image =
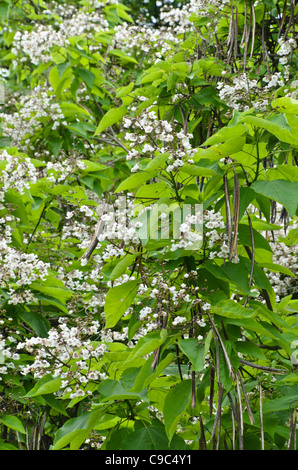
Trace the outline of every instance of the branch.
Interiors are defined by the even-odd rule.
[[[268,372],[272,373],[281,374],[288,373],[289,371],[285,369],[274,368],[266,366],[259,365],[245,360],[240,358],[240,362],[245,365]]]

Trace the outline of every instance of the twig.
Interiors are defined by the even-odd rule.
[[[251,269],[249,283],[249,288],[251,288],[253,278],[255,259],[255,245],[254,240],[253,229],[250,217],[248,213],[247,212],[249,226],[251,239],[252,244],[251,261]],[[246,307],[248,300],[248,295],[247,295],[244,303],[244,307]]]
[[[238,376],[236,376],[236,385],[238,397],[238,420],[239,418],[238,424],[239,444],[239,450],[243,450],[244,449],[243,434],[243,413],[241,397],[241,393],[239,383]]]
[[[218,429],[218,437],[217,444],[216,448],[218,449],[219,443],[220,427],[221,421],[221,410],[224,387],[223,384],[221,384],[219,385],[218,394],[218,398],[217,409],[214,423],[210,438],[210,440],[214,439],[215,434],[217,427]]]
[[[208,317],[213,329],[216,334],[217,338],[218,338],[222,348],[223,352],[228,368],[230,375],[230,376],[234,378],[235,376],[232,365],[231,363],[224,344],[221,337],[213,320],[208,311],[207,313]]]
[[[254,418],[249,402],[247,394],[242,380],[240,375],[238,371],[237,370],[237,374],[238,378],[242,391],[245,401],[247,408],[247,409],[251,424],[253,425],[255,421]]]
[[[288,371],[284,369],[272,368],[273,367],[264,366],[250,362],[240,358],[240,362],[243,364],[253,368],[261,370],[272,373],[281,374],[288,373]]]
[[[262,394],[262,390],[261,381],[259,381],[259,405],[260,423],[261,442],[261,450],[264,450],[264,438],[263,421],[263,405]]]

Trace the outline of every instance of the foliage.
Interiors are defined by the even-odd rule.
[[[297,52],[295,19],[298,13],[294,1],[193,0],[178,7],[172,5],[161,8],[159,27],[144,26],[133,20],[126,2],[87,0],[79,2],[4,0],[0,2],[1,32],[1,77],[6,92],[1,114],[0,185],[0,292],[1,432],[0,449],[99,449],[104,450],[291,449],[296,443],[297,374],[296,365],[298,286],[297,281],[298,201],[298,109]],[[193,229],[199,218],[191,213],[175,231],[176,214],[186,205],[203,207],[202,232]],[[164,238],[162,220],[173,222]],[[141,229],[149,222],[150,236]],[[99,212],[101,217],[90,247]],[[152,204],[161,211],[151,211]]]

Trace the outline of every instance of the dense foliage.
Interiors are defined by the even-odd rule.
[[[298,127],[297,8],[293,0],[193,0],[183,3],[159,2],[158,23],[146,22],[139,2],[110,0],[57,1],[27,0],[0,0],[1,60],[0,76],[5,94],[0,115],[0,325],[0,449],[99,449],[104,450],[295,449],[298,382],[296,350],[298,343],[298,249]],[[185,207],[200,207],[202,212],[190,213],[177,225],[177,214]],[[155,2],[143,2],[148,12]],[[97,226],[97,237],[89,246]],[[142,229],[150,225],[150,234]]]

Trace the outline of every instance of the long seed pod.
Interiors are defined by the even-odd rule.
[[[239,450],[243,450],[244,449],[243,430],[243,413],[241,397],[241,393],[238,376],[236,376],[236,384],[238,399],[238,419],[239,417],[238,426],[239,446]]]
[[[253,22],[252,27],[252,38],[251,47],[250,58],[252,58],[254,50],[255,33],[256,29],[256,17],[253,2],[251,2],[251,14]]]
[[[210,438],[210,440],[213,440],[215,436],[216,429],[218,428],[218,432],[217,447],[218,450],[219,441],[220,429],[221,420],[222,402],[224,388],[223,384],[220,384],[218,391],[218,396],[217,409],[214,423]]]
[[[296,409],[291,409],[290,422],[290,427],[288,445],[288,450],[296,450],[296,427],[297,417],[297,413]]]
[[[223,352],[228,368],[229,372],[231,377],[235,378],[235,374],[230,360],[224,344],[222,339],[214,322],[209,312],[207,312],[209,320],[212,326],[213,333],[215,333],[219,341],[222,348]]]
[[[233,238],[230,245],[230,261],[232,257],[234,252],[235,252],[235,257],[237,262],[238,260],[238,249],[237,244],[238,230],[239,220],[240,198],[240,188],[238,176],[235,170],[234,171],[234,187],[233,208],[233,219],[234,229]]]
[[[260,380],[259,382],[259,405],[260,423],[261,442],[261,450],[264,450],[264,438],[263,421],[263,409],[262,392],[262,388]]]
[[[210,386],[209,401],[210,419],[212,415],[213,400],[214,396],[214,390],[215,372],[215,368],[213,364],[211,365],[210,378]]]
[[[278,35],[277,40],[280,38],[283,26],[286,18],[287,8],[287,0],[285,0],[283,10],[282,16],[280,22]]]
[[[192,371],[191,378],[192,383],[191,394],[191,398],[192,408],[194,409],[196,406],[196,393],[195,378],[196,376],[195,371]]]
[[[225,175],[223,179],[224,181],[225,204],[226,212],[226,233],[228,240],[229,247],[231,245],[232,233],[232,226],[231,213],[229,197],[229,193],[227,176]]]
[[[199,450],[207,450],[207,448],[205,434],[203,421],[201,416],[199,413],[200,431],[199,448]]]
[[[243,394],[247,409],[251,424],[253,425],[255,421],[250,405],[246,391],[242,380],[240,375],[238,371],[237,370],[237,374],[238,378],[241,388]]]
[[[253,229],[250,217],[248,213],[247,212],[249,226],[251,239],[252,244],[251,257],[251,269],[249,283],[249,288],[251,288],[252,284],[254,270],[255,260],[255,245],[254,240]],[[244,303],[244,307],[246,307],[248,300],[248,295],[247,295]]]

